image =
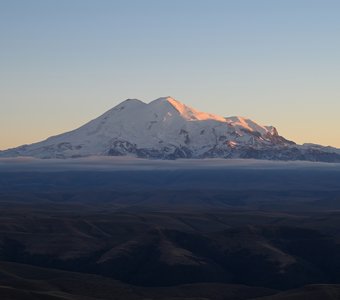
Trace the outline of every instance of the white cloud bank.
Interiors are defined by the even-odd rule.
[[[340,164],[332,163],[326,163],[298,161],[271,161],[248,159],[180,159],[171,161],[167,160],[155,160],[141,159],[129,157],[101,157],[92,157],[72,159],[48,159],[48,160],[25,157],[9,158],[0,158],[0,172],[5,171],[14,171],[18,172],[33,171],[106,171],[133,170],[187,170],[222,169],[295,169],[331,170],[340,171]]]

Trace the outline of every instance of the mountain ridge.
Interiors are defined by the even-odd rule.
[[[250,119],[238,116],[226,117],[200,111],[186,105],[169,96],[159,98],[147,104],[137,99],[127,99],[93,120],[74,130],[50,137],[43,141],[29,145],[20,146],[16,148],[0,151],[0,157],[30,156],[40,158],[68,158],[98,155],[123,156],[124,155],[144,158],[163,159],[192,158],[250,158],[276,160],[298,160],[340,162],[340,150],[335,148],[312,144],[299,145],[280,135],[274,126],[263,126]]]

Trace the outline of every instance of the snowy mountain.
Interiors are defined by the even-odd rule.
[[[129,99],[124,101],[97,118],[77,129],[63,134],[51,137],[41,142],[12,149],[1,151],[0,157],[29,156],[43,158],[66,158],[99,155],[121,156],[126,155],[138,157],[164,159],[221,157],[226,158],[249,158],[283,160],[302,160],[336,162],[340,162],[340,149],[311,144],[299,145],[280,136],[274,126],[262,126],[249,119],[238,117],[225,117],[201,112],[189,107],[170,97],[162,97],[147,104],[137,99]]]

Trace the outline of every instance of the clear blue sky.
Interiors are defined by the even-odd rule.
[[[146,102],[162,96],[171,96],[197,109],[226,116],[239,115],[249,117],[262,124],[276,126],[281,134],[300,143],[311,142],[340,147],[340,1],[336,0],[152,0],[0,0],[0,149],[38,141],[49,136],[73,129],[94,118],[126,98],[138,98]]]

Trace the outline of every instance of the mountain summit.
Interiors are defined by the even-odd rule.
[[[184,104],[170,97],[161,97],[147,104],[137,99],[128,99],[106,112],[102,115],[77,129],[63,134],[51,137],[41,142],[12,149],[1,151],[0,156],[4,157],[27,156],[42,158],[67,158],[97,155],[121,156],[125,155],[146,158],[170,159],[183,158],[247,158],[285,160],[302,160],[336,162],[340,162],[340,149],[311,144],[299,145],[280,136],[274,126],[262,126],[249,119],[238,117],[224,117],[199,111]]]

